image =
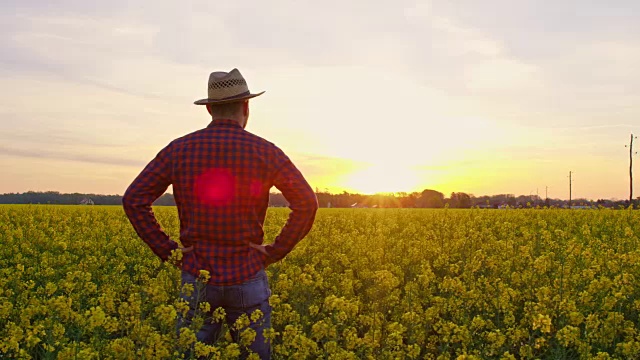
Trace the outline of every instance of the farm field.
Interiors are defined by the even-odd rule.
[[[320,209],[313,230],[286,259],[267,268],[272,290],[273,326],[273,359],[623,359],[640,358],[640,212],[627,210],[537,210]],[[228,360],[238,355],[243,343],[235,344],[227,337],[210,347],[194,343],[194,333],[187,330],[176,336],[175,318],[185,305],[179,301],[180,271],[171,264],[160,262],[137,236],[119,206],[0,206],[0,358],[69,359],[171,359],[192,346],[198,354]],[[288,216],[287,209],[269,209],[265,227],[267,243],[272,241]],[[179,233],[177,211],[172,207],[156,207],[156,217],[175,240]]]

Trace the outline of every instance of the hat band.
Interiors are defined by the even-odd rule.
[[[241,98],[245,96],[250,95],[250,91],[247,91],[240,94],[222,98],[209,98],[209,100],[223,101],[224,100],[231,100],[237,98]]]

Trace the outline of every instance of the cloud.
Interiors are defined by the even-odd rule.
[[[96,164],[103,164],[124,166],[131,167],[140,167],[146,165],[146,162],[136,159],[121,158],[117,157],[87,153],[70,152],[51,149],[36,149],[34,148],[28,149],[8,148],[10,147],[0,146],[0,155],[25,158],[38,159],[53,159],[77,162],[82,162]]]
[[[554,131],[562,130],[567,131],[597,131],[609,129],[627,129],[631,130],[639,127],[638,125],[630,124],[602,124],[600,125],[583,126],[569,127],[550,127],[546,129]]]
[[[477,30],[457,24],[453,19],[441,16],[439,17],[434,17],[431,26],[434,30],[446,35],[436,44],[436,50],[442,51],[446,51],[448,56],[460,56],[470,54],[476,54],[484,56],[493,57],[499,56],[504,54],[504,46],[501,42],[491,38]]]

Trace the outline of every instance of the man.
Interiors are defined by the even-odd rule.
[[[248,100],[263,93],[251,94],[245,80],[236,68],[229,72],[213,72],[208,79],[208,98],[196,101],[195,105],[205,105],[213,120],[207,127],[175,140],[159,152],[127,189],[123,199],[124,209],[136,232],[158,257],[166,261],[174,250],[180,248],[183,253],[182,268],[182,283],[195,283],[200,270],[208,270],[210,277],[201,300],[209,302],[211,310],[221,307],[225,308],[227,324],[232,325],[239,316],[260,309],[264,315],[261,321],[253,322],[251,326],[256,332],[256,339],[249,348],[263,359],[270,359],[270,345],[263,336],[263,330],[271,326],[271,309],[268,303],[270,291],[264,267],[285,257],[310,230],[318,207],[316,196],[304,177],[282,150],[271,143],[244,130],[249,116]],[[263,245],[263,226],[272,185],[278,188],[289,202],[291,210],[288,221],[272,245]],[[180,221],[180,240],[182,247],[168,237],[158,224],[150,206],[172,184]],[[198,341],[213,343],[220,334],[222,324],[209,318],[197,334]],[[192,300],[187,318],[180,321],[180,325],[189,325],[197,304]],[[239,335],[237,331],[231,331],[236,342]]]

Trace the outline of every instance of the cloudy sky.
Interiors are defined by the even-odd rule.
[[[461,0],[453,1],[289,1],[110,1],[106,2],[11,0],[0,3],[0,192],[49,191],[121,194],[148,161],[172,139],[208,125],[207,111],[191,102],[205,96],[209,71],[239,69],[253,91],[267,91],[251,102],[251,116],[248,130],[273,142],[289,154],[313,186],[322,190],[374,192],[432,189],[444,192],[463,191],[478,195],[503,193],[544,195],[547,187],[551,198],[568,198],[568,171],[574,171],[574,197],[601,198],[627,198],[629,194],[628,149],[629,135],[640,132],[640,1]]]

